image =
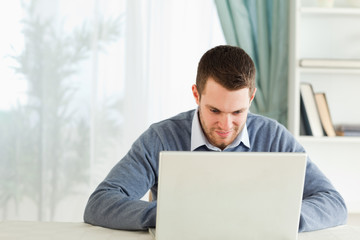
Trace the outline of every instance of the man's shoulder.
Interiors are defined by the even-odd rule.
[[[190,111],[184,112],[177,115],[161,121],[152,124],[137,140],[141,143],[141,147],[147,146],[147,148],[151,148],[152,151],[171,150],[185,150],[190,149],[191,127],[192,123],[192,119],[194,115],[195,109]],[[156,145],[158,147],[153,147]]]
[[[270,133],[283,133],[288,132],[285,126],[280,123],[276,120],[262,115],[251,113],[249,113],[248,116],[246,124],[247,124],[248,131],[252,133],[258,133],[260,132],[265,134]]]
[[[250,125],[258,125],[260,126],[266,124],[264,125],[279,126],[282,125],[277,121],[276,120],[262,115],[251,113],[249,111],[248,115],[247,122],[248,127]]]
[[[174,116],[158,122],[151,125],[151,128],[155,129],[159,129],[177,127],[187,128],[189,127],[191,128],[193,118],[195,111],[196,110],[188,110],[190,111],[183,112],[178,114]]]
[[[256,114],[249,113],[248,118],[247,124],[247,128],[249,135],[249,139],[254,151],[259,151],[286,152],[303,152],[304,150],[302,146],[298,143],[292,134],[288,131],[286,127],[274,119]]]

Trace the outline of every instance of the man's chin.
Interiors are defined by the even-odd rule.
[[[215,145],[215,146],[223,150],[230,144],[228,143],[222,142]]]
[[[219,137],[215,135],[214,137],[214,134],[212,140],[218,140],[216,141],[210,141],[211,144],[223,150],[224,149],[233,142],[235,138],[231,137],[223,138],[219,138]]]

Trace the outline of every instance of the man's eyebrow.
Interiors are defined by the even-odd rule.
[[[208,108],[214,109],[220,111],[219,109],[209,104],[204,105]]]
[[[224,112],[223,111],[209,104],[204,105],[208,108],[216,110],[220,112]],[[247,109],[245,108],[247,107],[244,107],[237,110],[231,112],[233,113],[236,112],[241,112]]]

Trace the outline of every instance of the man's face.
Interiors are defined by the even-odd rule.
[[[245,125],[250,105],[255,95],[256,89],[250,97],[249,92],[249,88],[245,88],[232,91],[226,89],[216,82],[211,78],[209,78],[202,93],[201,97],[199,96],[196,85],[193,85],[192,89],[195,100],[199,107],[199,116],[201,125],[204,133],[210,143],[215,146],[223,150],[230,144],[231,144],[241,131]]]

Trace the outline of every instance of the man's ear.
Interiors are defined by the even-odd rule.
[[[200,100],[200,96],[198,90],[197,91],[197,87],[194,83],[194,85],[192,85],[192,89],[193,95],[197,105],[199,105]]]
[[[258,88],[255,88],[250,98],[250,104],[251,104],[255,96],[257,89]]]

